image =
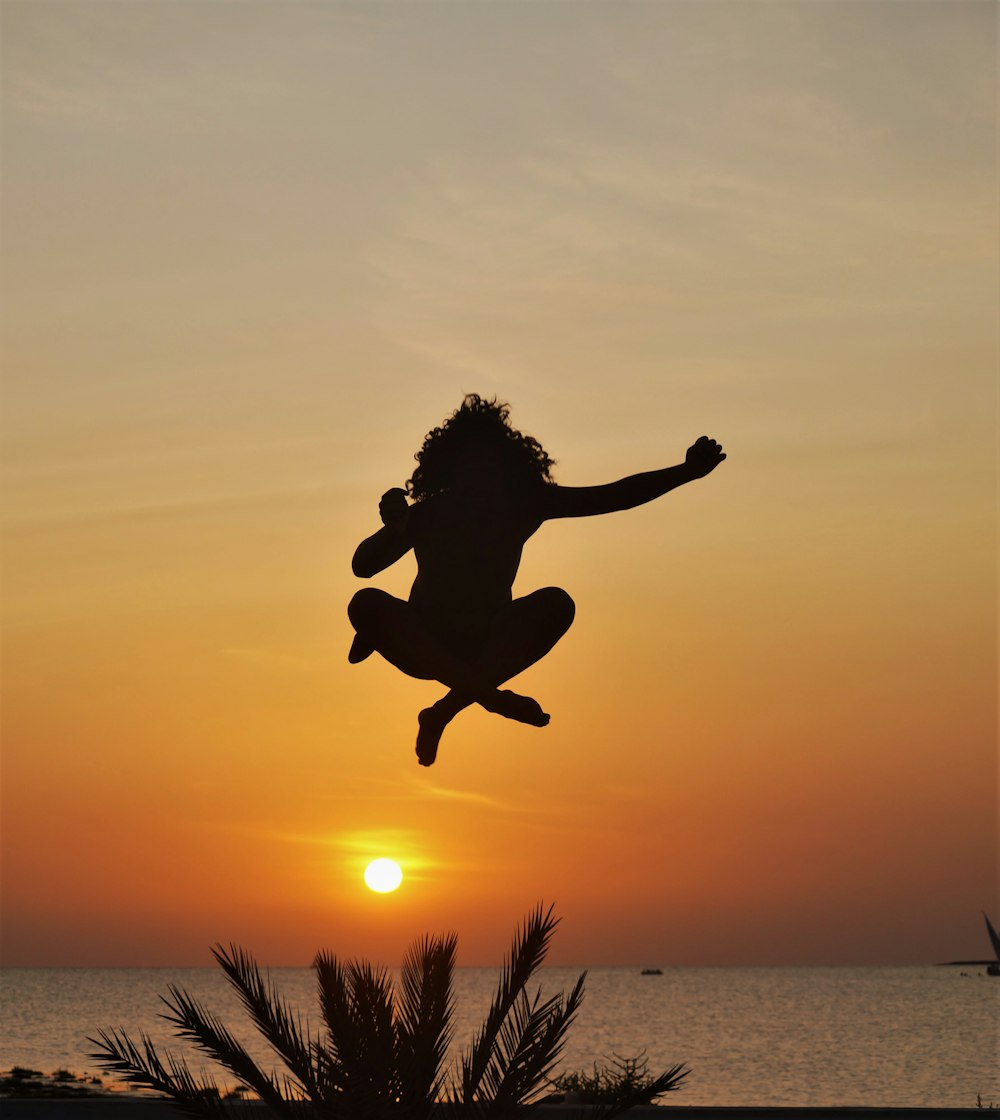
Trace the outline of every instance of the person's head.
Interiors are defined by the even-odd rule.
[[[551,470],[554,462],[535,439],[512,428],[509,422],[509,406],[495,399],[487,400],[476,394],[468,394],[460,406],[445,423],[428,434],[421,449],[415,456],[418,465],[407,485],[410,495],[417,501],[444,490],[467,485],[488,488],[528,489],[551,482]]]

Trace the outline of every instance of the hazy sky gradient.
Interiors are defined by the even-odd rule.
[[[543,897],[565,916],[554,959],[599,964],[919,962],[985,954],[979,909],[997,910],[996,600],[997,204],[995,5],[989,2],[823,3],[110,3],[6,0],[2,7],[3,275],[5,381],[4,942],[6,964],[207,964],[210,942],[240,940],[271,964],[306,963],[319,946],[396,961],[416,932],[457,928],[464,964],[498,961],[514,920]],[[380,493],[407,480],[420,440],[472,391],[499,395],[558,461],[557,479],[578,486],[674,463],[702,432],[722,440],[731,457],[714,475],[639,511],[545,527],[528,546],[517,591],[558,583],[577,599],[578,621],[559,647],[520,681],[554,716],[544,732],[469,711],[448,730],[437,767],[419,771],[411,755],[416,711],[439,694],[379,660],[348,667],[351,551],[376,526]],[[408,877],[397,895],[376,898],[361,885],[362,864],[380,854],[399,858]],[[374,583],[404,595],[414,570],[409,558]]]

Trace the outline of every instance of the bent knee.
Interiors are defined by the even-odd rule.
[[[538,594],[545,597],[546,606],[552,617],[560,622],[567,628],[572,624],[576,611],[576,606],[572,597],[564,589],[557,587],[549,587],[540,590]]]
[[[376,588],[364,588],[357,591],[348,604],[348,616],[355,629],[365,625],[381,607],[386,593]]]

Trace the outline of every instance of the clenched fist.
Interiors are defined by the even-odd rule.
[[[405,490],[401,488],[393,488],[384,493],[379,504],[379,514],[384,525],[391,528],[399,527],[405,518],[409,508]]]
[[[704,477],[726,458],[721,446],[717,441],[706,436],[702,436],[687,450],[685,462],[694,477],[699,478]]]

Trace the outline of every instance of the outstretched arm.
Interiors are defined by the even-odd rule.
[[[547,494],[545,515],[547,519],[599,515],[633,508],[660,497],[679,486],[709,474],[726,457],[717,441],[702,436],[688,449],[684,463],[664,469],[633,475],[609,484],[589,487],[572,487],[552,486]]]
[[[384,527],[360,543],[353,556],[352,568],[355,575],[364,578],[369,578],[393,564],[404,555],[413,545],[409,527],[409,507],[406,501],[405,490],[394,488],[383,495],[378,506]]]

